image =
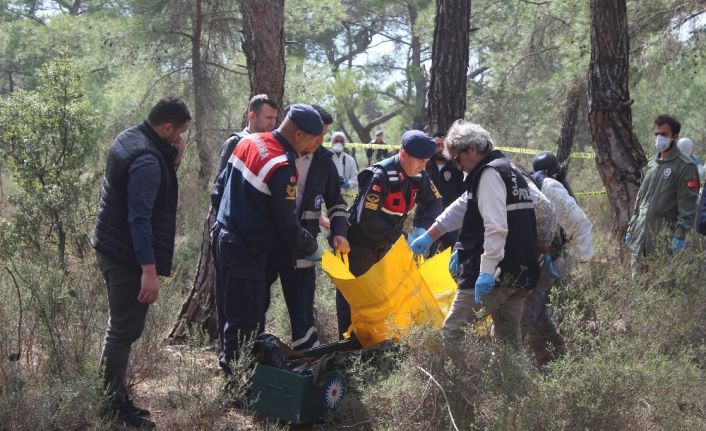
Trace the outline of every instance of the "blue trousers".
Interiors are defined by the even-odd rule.
[[[218,325],[220,348],[219,363],[226,373],[231,373],[230,363],[237,358],[244,342],[264,331],[266,310],[269,303],[269,289],[265,283],[265,264],[267,253],[225,240],[219,236],[219,230],[215,229],[212,240],[212,252],[216,269],[215,300],[218,318]]]
[[[269,255],[266,270],[266,284],[268,292],[279,275],[284,298],[289,314],[292,336],[292,347],[296,350],[302,350],[320,345],[319,343],[314,314],[315,284],[316,273],[315,267],[301,268],[294,268],[290,257],[292,253],[288,250],[279,250]]]

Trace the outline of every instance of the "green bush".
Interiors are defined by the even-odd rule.
[[[439,330],[416,330],[402,340],[396,368],[386,375],[362,369],[367,378],[357,376],[352,382],[354,389],[335,418],[339,423],[364,429],[453,429],[452,418],[459,429],[537,430],[554,429],[703,429],[706,425],[706,376],[703,359],[706,321],[706,299],[699,276],[702,255],[693,248],[676,256],[657,256],[650,260],[650,272],[631,279],[626,276],[626,265],[620,262],[594,263],[578,268],[570,282],[553,290],[552,301],[567,352],[541,372],[508,349],[469,332],[453,352],[444,353]]]

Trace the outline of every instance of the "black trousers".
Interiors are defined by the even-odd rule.
[[[137,300],[141,287],[141,268],[127,266],[96,251],[97,263],[104,277],[107,291],[109,315],[101,358],[101,364],[103,368],[103,376],[107,395],[111,397],[113,405],[119,405],[127,401],[127,390],[125,384],[125,379],[132,345],[142,334],[149,305],[141,303]]]
[[[292,334],[292,347],[296,350],[303,350],[318,345],[318,336],[314,314],[315,286],[316,271],[315,267],[299,268],[294,268],[290,258],[291,253],[287,250],[279,250],[269,255],[266,271],[266,285],[269,291],[279,275],[284,298],[288,311]]]
[[[216,270],[215,299],[217,311],[220,348],[219,364],[227,374],[231,372],[230,363],[239,357],[240,350],[246,341],[264,331],[266,310],[269,303],[269,289],[265,283],[265,263],[267,259],[267,253],[256,251],[240,244],[225,240],[220,236],[218,227],[213,233],[212,242],[212,252]]]
[[[352,241],[349,256],[348,254],[350,272],[357,277],[362,275],[366,272],[376,263],[382,259],[392,246],[390,243],[387,247],[372,247],[364,243],[356,242]],[[351,323],[351,313],[350,306],[338,289],[336,292],[336,304],[338,325],[339,339],[343,339],[343,335],[348,329]]]

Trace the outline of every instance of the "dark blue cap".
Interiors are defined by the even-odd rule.
[[[409,130],[402,135],[402,148],[411,156],[420,159],[429,159],[436,151],[436,144],[434,140],[422,131],[416,130]]]
[[[301,130],[310,135],[318,135],[322,133],[323,129],[323,122],[320,115],[312,106],[305,104],[295,104],[290,107],[287,117],[291,119],[297,126]]]

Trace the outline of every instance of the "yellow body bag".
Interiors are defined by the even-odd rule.
[[[329,252],[325,253],[322,260],[323,269],[350,304],[352,324],[349,332],[353,331],[364,347],[390,339],[397,339],[415,324],[424,324],[440,328],[454,296],[456,285],[448,270],[450,249],[423,263],[418,267],[404,237],[400,237],[384,257],[370,268],[366,273],[358,277],[353,276],[348,269],[347,256],[336,256]]]

